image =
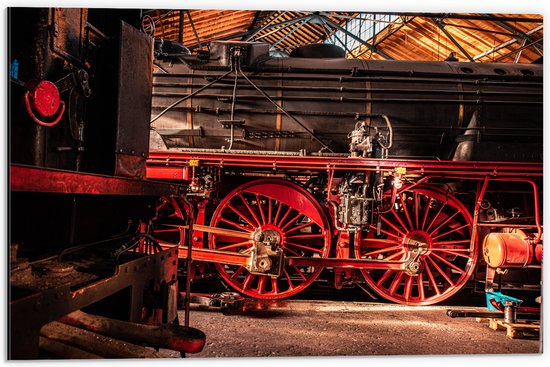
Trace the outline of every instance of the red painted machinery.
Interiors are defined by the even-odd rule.
[[[177,243],[184,248],[191,242],[194,260],[214,262],[222,278],[235,289],[251,297],[274,299],[295,295],[312,283],[324,267],[334,269],[335,287],[354,281],[352,269],[360,270],[367,284],[381,296],[396,302],[410,304],[432,304],[446,299],[458,291],[471,277],[478,262],[481,239],[492,230],[486,240],[486,253],[512,251],[521,254],[503,262],[524,265],[530,264],[532,251],[527,242],[541,246],[542,229],[539,214],[539,192],[535,181],[542,177],[542,166],[537,163],[525,163],[433,161],[405,161],[350,158],[268,156],[210,153],[151,152],[148,164],[148,177],[165,180],[182,180],[190,182],[196,210],[192,233],[184,223],[186,215],[177,202],[164,200],[158,207],[160,216],[167,219],[179,217],[181,221],[161,221],[155,233],[162,243]],[[534,223],[513,223],[513,218],[497,221],[487,216],[490,194],[489,187],[503,184],[526,188],[536,215],[529,219]],[[364,172],[368,174],[379,174],[391,183],[377,203],[367,202],[356,212],[356,205],[345,212],[347,197],[339,191],[343,172]],[[252,178],[230,190],[225,189],[218,201],[212,194],[212,187],[205,186],[205,172],[216,172],[224,184],[231,182],[235,172]],[[520,228],[535,234],[526,239],[517,234],[512,238],[500,231]],[[313,177],[324,174],[329,179],[320,187],[306,190]],[[364,226],[359,223],[371,207],[373,220]],[[211,221],[205,219],[210,205]],[[513,240],[521,244],[526,250],[518,248]],[[220,172],[233,172],[224,177]]]
[[[240,42],[211,43],[209,56],[180,55],[178,60],[157,47],[157,65],[161,71],[153,75],[153,136],[155,144],[147,162],[147,178],[187,183],[194,210],[185,212],[177,201],[167,199],[159,203],[155,234],[163,245],[192,249],[197,277],[206,268],[202,262],[212,263],[225,283],[247,296],[274,300],[295,295],[309,286],[322,273],[331,275],[336,288],[364,281],[382,298],[403,304],[424,305],[443,301],[462,289],[483,261],[481,246],[485,237],[490,260],[522,267],[531,263],[532,246],[543,246],[539,191],[542,179],[541,67],[534,65],[400,62],[291,57],[271,58],[263,44]]]

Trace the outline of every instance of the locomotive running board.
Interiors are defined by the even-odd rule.
[[[386,159],[316,156],[261,155],[205,152],[167,151],[151,151],[147,163],[147,178],[161,180],[187,180],[191,178],[190,169],[199,166],[270,171],[285,170],[311,170],[315,171],[338,170],[356,170],[386,172],[393,172],[399,169],[405,169],[408,175],[433,176],[452,176],[471,179],[488,177],[527,177],[534,178],[543,176],[543,164],[536,162],[520,162],[462,161],[445,161],[401,159]]]

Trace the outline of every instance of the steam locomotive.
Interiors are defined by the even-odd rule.
[[[10,359],[36,358],[50,346],[41,334],[42,326],[77,310],[119,321],[150,325],[177,324],[178,257],[186,275],[187,302],[190,279],[201,278],[214,269],[231,288],[253,298],[276,299],[297,295],[321,276],[330,276],[336,288],[366,282],[377,294],[394,302],[415,305],[433,304],[448,299],[483,270],[485,284],[496,288],[495,275],[518,267],[520,286],[527,283],[522,274],[535,273],[530,282],[539,283],[543,235],[540,208],[542,180],[542,65],[346,60],[339,49],[325,45],[312,45],[283,58],[272,56],[267,44],[243,42],[212,42],[208,51],[191,55],[184,46],[152,38],[141,31],[142,13],[136,10],[14,8],[9,10],[10,256]],[[204,346],[204,334],[188,326],[175,339],[155,341],[152,346],[164,348],[170,340],[180,341],[180,352],[198,352]]]
[[[479,273],[494,277],[495,272],[509,267],[540,268],[542,236],[539,190],[542,182],[542,65],[358,60],[345,59],[343,50],[331,45],[312,45],[297,49],[288,58],[270,54],[269,44],[254,42],[211,42],[209,52],[191,56],[184,47],[166,41],[156,40],[153,86],[151,150],[147,164],[147,177],[189,183],[188,196],[196,208],[191,212],[181,211],[176,201],[161,201],[156,233],[160,241],[193,249],[194,260],[214,263],[217,273],[233,289],[248,296],[263,299],[276,299],[294,296],[309,286],[325,268],[337,288],[365,281],[379,296],[395,302],[413,305],[435,304],[449,298],[471,280],[482,282]],[[204,276],[205,266],[195,266],[197,277]],[[194,225],[182,225],[192,217]]]

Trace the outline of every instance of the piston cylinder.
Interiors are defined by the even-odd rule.
[[[490,267],[497,268],[518,268],[525,267],[532,264],[540,264],[542,259],[542,244],[534,245],[531,237],[519,229],[509,233],[491,233],[486,236],[483,243],[483,255],[485,260]]]

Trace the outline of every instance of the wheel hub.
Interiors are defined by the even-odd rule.
[[[422,255],[427,255],[432,244],[431,236],[427,233],[420,230],[416,230],[409,233],[404,239],[404,246],[408,249],[409,253],[409,260],[405,271],[408,275],[412,276],[416,276],[423,271],[423,265],[420,259]]]
[[[251,257],[250,272],[254,274],[268,275],[275,278],[281,275],[283,253],[280,247],[281,236],[277,230],[270,228],[264,229],[260,227],[253,232],[252,237],[254,244],[251,250]]]
[[[405,237],[403,241],[404,246],[410,251],[419,253],[420,255],[424,255],[428,253],[428,252],[432,246],[432,241],[431,236],[427,233],[420,230],[416,230],[409,233]]]

